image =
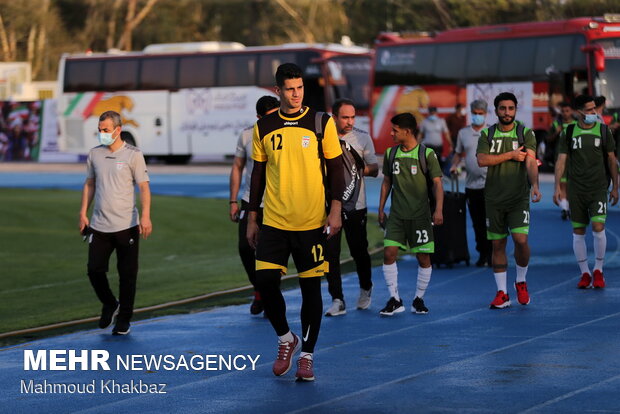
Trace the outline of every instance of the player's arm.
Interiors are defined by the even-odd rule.
[[[246,162],[245,158],[235,156],[233,161],[233,165],[231,169],[230,177],[229,182],[229,189],[230,193],[229,198],[230,210],[229,212],[231,221],[236,222],[239,220],[239,215],[238,194],[240,187],[242,179],[242,175]]]
[[[543,197],[539,190],[539,186],[538,167],[535,152],[528,148],[527,151],[527,156],[525,160],[528,179],[530,183],[531,187],[531,200],[534,202],[538,202]]]
[[[457,139],[454,156],[453,155],[452,164],[450,168],[450,173],[454,174],[458,174],[458,167],[462,159],[464,159],[466,155],[463,144],[462,140],[461,129],[457,135]]]
[[[251,176],[250,191],[250,198],[248,208],[248,221],[246,235],[248,242],[253,249],[255,250],[258,233],[257,215],[266,185],[266,161],[260,162],[255,160]]]
[[[555,163],[554,174],[554,190],[553,201],[557,206],[562,198],[562,193],[560,185],[562,176],[564,176],[566,165],[568,147],[567,145],[565,132],[561,132],[558,139],[557,150],[558,155]]]
[[[433,213],[432,221],[434,225],[443,225],[443,206],[444,194],[442,182],[442,177],[435,177],[432,179],[433,185],[433,192],[435,200],[435,209]]]
[[[326,170],[331,197],[329,212],[325,229],[327,233],[327,238],[329,239],[338,233],[342,226],[341,207],[342,209],[342,200],[344,189],[344,178],[343,159],[341,154],[335,158],[325,160]]]
[[[387,199],[391,191],[392,185],[392,180],[390,175],[385,174],[381,185],[380,194],[378,213],[378,221],[381,227],[385,229],[385,215],[384,210]]]
[[[617,160],[614,151],[608,153],[607,161],[609,165],[608,165],[612,180],[612,189],[610,193],[610,202],[615,206],[618,202],[618,173]]]
[[[140,222],[139,229],[143,239],[146,239],[152,232],[152,224],[150,216],[151,208],[151,193],[150,188],[149,181],[143,181],[138,184],[140,195],[140,203],[141,207]]]
[[[366,141],[364,149],[364,160],[365,164],[364,171],[364,176],[378,177],[379,168],[374,146],[372,139],[369,135],[366,135]]]
[[[85,227],[89,226],[88,211],[94,197],[95,191],[95,178],[87,178],[85,181],[82,192],[81,205],[79,216],[79,229],[81,233]]]
[[[528,154],[522,150],[525,148],[522,146],[514,150],[500,154],[493,154],[477,153],[477,159],[479,167],[487,167],[497,165],[507,161],[514,160],[512,161],[523,162]]]

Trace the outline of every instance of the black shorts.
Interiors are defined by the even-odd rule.
[[[322,227],[317,229],[305,231],[291,231],[281,230],[264,224],[260,229],[256,249],[256,271],[277,269],[286,275],[289,256],[292,256],[300,278],[323,276],[326,271],[327,263],[324,259],[324,250],[326,238]]]

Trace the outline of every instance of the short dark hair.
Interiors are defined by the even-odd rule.
[[[278,99],[272,96],[263,96],[257,100],[256,105],[256,112],[258,116],[262,117],[266,115],[268,111],[272,109],[277,108],[281,105]]]
[[[405,129],[410,129],[413,134],[415,134],[417,130],[417,121],[415,117],[410,113],[402,113],[398,114],[391,118],[391,123],[399,127]]]
[[[595,101],[594,98],[590,95],[580,95],[575,98],[574,104],[574,108],[579,110],[584,108],[586,103]]]
[[[494,105],[495,109],[497,109],[499,104],[499,102],[506,100],[512,100],[516,106],[514,107],[518,106],[518,102],[516,97],[513,93],[509,92],[503,92],[501,93],[495,97],[494,101]]]
[[[595,106],[598,107],[605,104],[606,102],[606,97],[601,95],[594,98]]]
[[[570,103],[566,101],[563,101],[559,103],[559,107],[562,108],[567,107],[571,107],[571,104]]]
[[[285,80],[290,79],[295,79],[303,77],[303,72],[300,67],[293,63],[284,63],[278,67],[275,75],[276,83],[277,87],[283,87]]]
[[[354,107],[355,108],[354,102],[350,99],[346,98],[341,98],[336,100],[332,106],[332,114],[338,116],[339,111],[342,106],[345,105],[350,105]]]
[[[433,106],[429,106],[431,107],[428,107],[428,111],[429,113],[433,113],[437,112],[437,107]]]
[[[101,114],[99,118],[99,122],[101,122],[107,119],[111,119],[113,123],[114,128],[122,126],[122,124],[121,117],[119,113],[114,111],[106,111]]]

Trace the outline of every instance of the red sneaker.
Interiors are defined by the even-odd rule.
[[[605,280],[603,274],[600,270],[594,270],[593,275],[593,282],[592,284],[593,288],[605,288]]]
[[[509,297],[504,291],[500,290],[499,290],[496,295],[495,299],[493,301],[490,305],[490,309],[501,309],[510,306],[510,302]]]
[[[297,335],[293,334],[294,338],[293,342],[278,342],[278,354],[276,360],[273,365],[273,372],[276,376],[280,376],[284,375],[291,369],[292,365],[292,356],[300,350],[301,346],[301,341]]]
[[[315,379],[313,372],[313,359],[306,357],[299,357],[297,364],[298,368],[296,373],[296,377],[298,381],[314,381]]]
[[[528,305],[530,302],[530,297],[527,289],[527,285],[525,281],[523,282],[519,282],[515,283],[515,288],[517,292],[517,294],[518,302],[522,305]]]
[[[592,281],[592,276],[588,273],[583,273],[579,282],[577,286],[578,289],[589,289]]]

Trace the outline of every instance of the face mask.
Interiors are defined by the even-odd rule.
[[[472,114],[471,118],[472,120],[472,124],[476,126],[478,126],[483,125],[485,121],[485,117],[484,115],[476,114]]]
[[[438,118],[437,117],[436,115],[429,115],[428,118],[429,120],[434,121]]]
[[[467,112],[465,108],[463,108],[460,110],[460,114],[464,116],[465,116]]]
[[[589,125],[594,123],[597,122],[598,118],[597,114],[584,114],[584,123]]]
[[[113,144],[118,137],[114,138],[113,137],[113,133],[109,133],[99,132],[98,137],[100,144],[101,144],[105,146],[109,146]]]

